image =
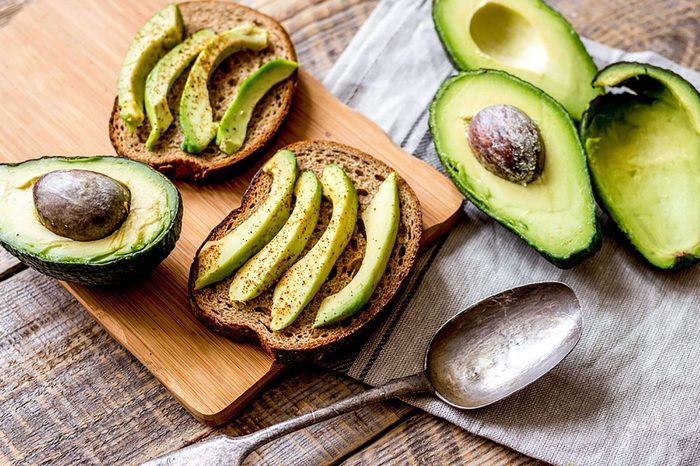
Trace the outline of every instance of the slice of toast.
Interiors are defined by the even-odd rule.
[[[184,136],[179,124],[179,101],[189,71],[189,67],[174,83],[168,95],[168,104],[175,120],[150,152],[145,145],[150,129],[148,121],[131,134],[120,117],[116,98],[109,123],[109,133],[112,144],[118,155],[141,161],[173,178],[199,180],[227,168],[251,155],[266,145],[280,127],[291,106],[292,96],[296,86],[296,73],[286,80],[276,85],[260,100],[253,113],[243,145],[237,152],[229,155],[220,151],[213,140],[201,154],[189,154],[179,148]],[[241,82],[264,63],[276,57],[296,61],[296,55],[292,42],[284,29],[277,21],[255,10],[233,3],[209,1],[179,3],[183,18],[186,37],[201,29],[208,28],[220,33],[245,23],[252,23],[269,31],[270,46],[260,52],[244,51],[236,53],[224,61],[212,75],[209,86],[211,102],[215,121],[219,121],[232,101]]]
[[[279,332],[272,332],[269,328],[272,298],[274,286],[258,297],[246,303],[230,301],[228,295],[233,276],[210,286],[195,291],[194,284],[199,264],[199,250],[196,255],[190,271],[189,287],[191,307],[198,318],[211,329],[235,340],[250,340],[259,342],[267,352],[280,361],[305,361],[322,359],[347,346],[365,332],[381,312],[389,308],[416,262],[422,233],[422,215],[418,199],[406,182],[399,178],[400,224],[396,242],[385,273],[367,306],[345,322],[324,328],[313,329],[312,324],[321,301],[326,297],[342,289],[352,278],[360,266],[364,253],[366,240],[361,220],[358,215],[358,224],[347,247],[340,256],[324,285],[292,325]],[[387,165],[352,147],[328,141],[303,141],[285,147],[296,154],[300,170],[311,170],[320,178],[324,166],[330,163],[338,164],[353,181],[359,196],[360,212],[366,207],[381,183],[393,171]],[[241,206],[232,212],[213,230],[205,241],[218,239],[233,229],[249,216],[268,194],[271,184],[271,175],[259,171],[252,180],[243,198]],[[325,229],[331,216],[332,204],[324,197],[318,223],[301,257],[313,246]]]

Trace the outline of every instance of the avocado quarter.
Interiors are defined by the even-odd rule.
[[[117,84],[117,96],[121,119],[125,122],[128,129],[132,132],[143,123],[145,117],[144,112],[144,95],[147,76],[157,62],[172,48],[183,40],[184,32],[183,20],[178,5],[173,3],[163,8],[151,17],[142,27],[131,42],[119,73]]]
[[[438,91],[431,105],[429,123],[438,156],[457,188],[477,207],[523,239],[556,266],[563,268],[574,266],[597,251],[601,243],[600,229],[584,153],[573,122],[563,107],[543,91],[520,79],[501,71],[482,70],[463,72],[445,81]],[[525,186],[501,178],[484,167],[475,156],[469,144],[467,132],[469,121],[482,109],[495,104],[510,105],[524,112],[537,126],[545,155],[539,176]]]
[[[145,109],[151,128],[148,138],[145,144],[150,151],[161,135],[170,125],[174,121],[168,105],[167,95],[174,82],[191,62],[195,59],[204,48],[210,39],[216,35],[210,28],[198,31],[168,52],[164,57],[159,60],[147,77],[145,91]]]
[[[208,87],[209,78],[218,65],[232,54],[245,49],[257,51],[267,48],[269,41],[269,35],[267,31],[250,23],[247,23],[217,35],[209,41],[204,49],[196,59],[190,71],[181,96],[180,105],[180,123],[185,137],[180,147],[185,151],[195,154],[202,152],[217,134],[218,123],[214,122],[213,113],[210,101]]]
[[[563,105],[574,119],[579,120],[589,101],[601,92],[590,85],[597,71],[596,66],[570,23],[542,0],[434,0],[432,13],[434,24],[443,45],[455,66],[461,70],[492,69],[503,70],[533,84],[546,92]]]
[[[679,269],[696,263],[700,257],[700,95],[691,84],[672,71],[641,63],[622,62],[610,65],[595,76],[594,85],[598,87],[627,88],[627,92],[605,94],[592,101],[584,115],[581,126],[581,137],[586,151],[594,189],[600,205],[612,218],[631,243],[650,264],[661,269]]]
[[[15,164],[0,164],[0,202],[3,206],[3,214],[0,218],[0,244],[27,265],[58,279],[90,285],[111,285],[139,279],[156,267],[173,249],[180,233],[183,208],[179,192],[167,178],[144,164],[124,158],[106,157],[46,157]],[[57,234],[43,225],[34,203],[34,187],[40,178],[50,172],[84,170],[104,175],[125,186],[130,192],[129,211],[126,217],[113,232],[98,240],[80,241]]]

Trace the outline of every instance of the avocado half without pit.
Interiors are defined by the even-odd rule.
[[[456,67],[461,70],[494,69],[505,71],[535,85],[560,102],[574,119],[579,120],[589,101],[599,94],[600,90],[593,88],[590,84],[597,71],[595,64],[572,27],[561,15],[541,0],[435,0],[433,4],[433,20],[440,39]]]
[[[477,207],[523,239],[556,266],[563,268],[574,266],[597,251],[601,242],[599,225],[595,212],[595,205],[586,164],[586,159],[572,119],[561,105],[543,91],[520,79],[499,70],[462,72],[444,82],[430,107],[430,126],[439,158],[456,186]]]
[[[618,63],[601,70],[593,84],[600,88],[608,87],[622,89],[627,91],[606,94],[594,100],[585,113],[581,128],[581,138],[586,149],[593,185],[599,202],[634,246],[650,264],[663,269],[681,268],[696,263],[700,257],[700,95],[692,85],[673,72],[646,64],[634,63]]]
[[[156,267],[173,249],[180,233],[182,214],[182,205],[179,192],[169,180],[146,165],[123,158],[111,157],[72,158],[46,157],[15,164],[0,164],[0,196],[6,215],[0,216],[0,244],[27,265],[58,279],[92,285],[110,285],[138,279]]]

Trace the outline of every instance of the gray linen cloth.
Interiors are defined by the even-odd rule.
[[[514,286],[536,281],[557,280],[569,284],[579,297],[584,313],[584,334],[578,346],[562,364],[530,387],[499,403],[477,411],[461,412],[429,396],[407,399],[412,404],[476,433],[535,457],[559,464],[700,464],[700,309],[700,266],[671,274],[652,269],[615,235],[612,223],[604,219],[604,245],[595,257],[570,271],[557,270],[523,242],[469,204],[465,204],[465,218],[442,240],[422,256],[400,302],[358,353],[341,361],[334,367],[372,385],[421,370],[425,348],[431,336],[447,318],[482,298]],[[427,108],[437,88],[454,70],[445,55],[432,25],[430,1],[382,0],[327,77],[324,84],[342,100],[376,122],[407,151],[440,169],[427,125]],[[587,47],[600,65],[619,60],[643,61],[671,68],[700,87],[700,75],[652,53],[624,53],[586,40]]]

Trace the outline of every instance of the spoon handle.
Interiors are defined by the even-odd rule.
[[[275,439],[292,432],[371,404],[406,395],[429,392],[433,389],[423,372],[413,375],[391,380],[379,387],[371,389],[339,401],[328,406],[260,430],[246,436],[251,442],[251,451]]]
[[[392,380],[381,386],[344,399],[328,406],[274,425],[242,437],[231,437],[223,435],[214,438],[162,456],[148,462],[148,466],[163,465],[187,465],[200,464],[210,466],[240,464],[247,455],[258,447],[284,435],[365,406],[392,398],[412,394],[432,392],[432,386],[423,372],[414,375]]]

